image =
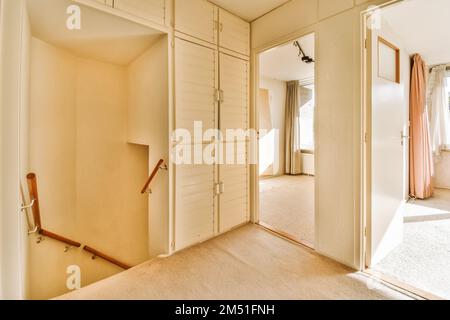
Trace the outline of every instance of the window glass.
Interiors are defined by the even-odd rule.
[[[446,80],[447,86],[447,90],[449,97],[449,109],[450,107],[450,76],[448,77],[447,78],[447,82]]]
[[[307,86],[300,86],[300,115],[299,119],[300,123],[300,146],[302,150],[309,151],[314,151],[315,146],[314,139],[314,124],[315,102],[315,96],[314,85]]]

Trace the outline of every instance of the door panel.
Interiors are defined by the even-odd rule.
[[[372,191],[371,204],[371,221],[369,265],[373,266],[384,258],[403,241],[403,205],[405,201],[406,163],[408,142],[401,137],[408,131],[409,85],[409,55],[402,50],[400,68],[401,72],[400,83],[384,79],[380,76],[379,69],[386,66],[379,63],[385,59],[378,55],[384,51],[379,51],[379,36],[398,45],[398,41],[393,33],[389,30],[387,26],[383,26],[379,31],[372,31],[370,39],[370,48],[372,55],[372,129],[371,184]],[[395,68],[395,64],[390,64],[388,67]]]
[[[219,19],[220,23],[219,32],[219,46],[223,48],[227,49],[249,56],[250,50],[250,24],[245,21],[222,9],[219,9]]]
[[[213,236],[214,232],[214,166],[204,165],[180,165],[176,167],[176,187],[175,248],[176,251],[205,240]]]
[[[186,129],[194,136],[194,122],[201,121],[204,130],[217,128],[217,104],[215,96],[216,86],[216,72],[217,54],[214,50],[176,38],[175,43],[175,69],[176,121],[175,128]]]
[[[225,130],[230,129],[239,130],[237,129],[247,130],[249,127],[249,87],[248,83],[249,79],[249,62],[230,56],[226,54],[220,53],[220,88],[223,93],[220,105],[220,128],[223,134],[226,134]]]
[[[248,145],[245,141],[241,143],[225,143],[223,148],[224,154],[224,159],[228,159],[225,165],[221,165],[219,170],[220,180],[223,185],[219,199],[220,206],[219,221],[219,231],[222,233],[249,221],[249,174],[247,162],[247,151]],[[230,163],[230,159],[234,159],[234,164]]]
[[[212,4],[203,0],[175,0],[175,30],[205,41],[215,44],[217,44],[217,28],[215,27],[216,15],[216,7]]]

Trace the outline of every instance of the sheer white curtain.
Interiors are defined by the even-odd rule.
[[[433,69],[430,78],[429,99],[430,125],[432,150],[435,155],[439,156],[442,150],[446,149],[450,149],[450,122],[449,99],[447,88],[447,81],[446,66],[438,66]]]

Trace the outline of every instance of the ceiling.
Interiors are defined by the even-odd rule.
[[[211,2],[231,12],[245,20],[249,22],[253,21],[267,13],[272,10],[290,1],[291,0],[208,0]]]
[[[387,8],[382,13],[383,17],[401,39],[407,51],[411,54],[419,53],[428,65],[432,65],[446,63],[450,63],[450,21],[449,17],[450,9],[450,0],[409,0]]]
[[[66,21],[69,16],[66,12],[68,6],[74,3],[70,0],[28,0],[27,7],[33,36],[61,48],[68,50],[75,55],[85,58],[93,59],[120,65],[127,65],[155,43],[161,36],[160,32],[102,12],[92,8],[81,6],[81,30],[69,30],[66,26]]]
[[[290,81],[295,80],[306,81],[310,81],[314,79],[315,63],[308,64],[304,63],[299,57],[299,49],[293,45],[294,41],[284,45],[265,52],[260,55],[260,76],[268,78],[283,81]],[[306,55],[315,58],[315,37],[313,33],[298,40]]]

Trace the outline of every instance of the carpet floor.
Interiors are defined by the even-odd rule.
[[[441,297],[445,299],[450,299],[450,191],[437,189],[432,199],[411,201],[405,206],[404,242],[377,265],[373,269],[417,288]]]
[[[260,221],[272,227],[278,231],[281,231],[289,235],[293,238],[313,248],[315,239],[314,226],[315,217],[314,206],[315,199],[314,196],[314,177],[304,176],[284,176],[276,177],[260,180]]]
[[[375,283],[368,278],[326,258],[320,256],[309,250],[278,237],[256,225],[248,225],[204,243],[185,250],[167,258],[159,258],[97,283],[58,298],[61,299],[99,299],[103,300],[114,299],[169,299],[186,300],[225,299],[262,300],[285,299],[290,300],[305,299],[409,299],[408,297],[379,283]]]

